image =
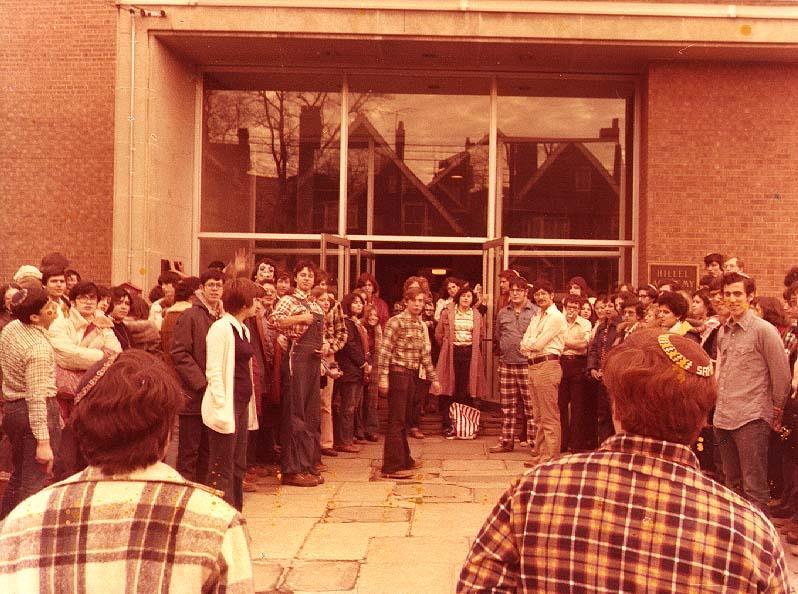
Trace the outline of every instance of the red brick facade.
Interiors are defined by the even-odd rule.
[[[779,295],[785,270],[797,262],[794,228],[798,220],[798,160],[795,153],[798,136],[798,66],[735,64],[656,64],[649,67],[643,136],[645,147],[641,172],[644,190],[641,229],[645,228],[640,274],[645,275],[645,262],[698,263],[709,250],[739,256],[745,263],[745,270],[757,278],[760,294]]]
[[[778,294],[785,269],[798,261],[792,246],[798,191],[798,160],[795,153],[798,136],[798,67],[780,64],[652,63],[643,81],[640,186],[640,281],[646,280],[648,262],[697,263],[711,249],[739,256],[758,280],[762,294]],[[0,21],[0,72],[11,73],[3,81],[0,96],[0,171],[1,218],[0,282],[7,280],[21,263],[38,263],[43,254],[57,249],[66,253],[84,276],[107,284],[111,277],[116,26],[117,10],[105,0],[70,0],[47,4],[18,0],[7,0],[5,6],[13,18]],[[745,4],[782,5],[788,2],[749,0]],[[710,3],[726,4],[720,0],[703,0]]]
[[[66,0],[59,2],[31,2],[27,0],[4,0],[4,12],[7,18],[0,20],[0,69],[3,74],[0,96],[0,191],[3,215],[0,219],[0,280],[7,281],[21,263],[37,264],[45,253],[56,250],[64,251],[85,277],[107,283],[111,276],[112,221],[116,8],[105,0]]]

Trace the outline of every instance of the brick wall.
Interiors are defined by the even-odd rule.
[[[110,282],[113,160],[116,9],[108,0],[64,0],[55,3],[24,0],[3,0],[5,18],[0,20],[0,201],[3,215],[0,219],[0,282],[6,282],[21,263],[38,263],[45,253],[56,250],[64,252],[85,277],[105,283]]]
[[[757,279],[760,294],[780,295],[785,269],[798,262],[795,232],[798,215],[798,66],[741,64],[654,64],[649,67],[646,101],[647,124],[644,133],[643,223],[646,227],[643,265],[647,262],[699,263],[710,250],[743,258],[746,270]]]

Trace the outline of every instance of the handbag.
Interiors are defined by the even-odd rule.
[[[481,412],[475,408],[461,403],[455,402],[450,405],[449,412],[456,439],[475,439],[478,431]]]

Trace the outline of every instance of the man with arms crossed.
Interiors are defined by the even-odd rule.
[[[525,462],[525,466],[533,466],[537,463],[546,461],[560,454],[561,442],[561,429],[558,402],[558,390],[562,375],[559,360],[564,348],[564,342],[567,326],[565,318],[553,302],[553,287],[546,279],[534,282],[534,297],[540,310],[532,319],[521,341],[520,351],[528,357],[530,393],[532,399],[534,420],[536,425],[532,455],[532,460]]]

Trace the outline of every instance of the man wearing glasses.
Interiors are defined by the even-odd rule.
[[[176,469],[188,480],[204,483],[208,452],[207,431],[202,422],[201,413],[201,404],[207,383],[205,371],[206,365],[206,339],[209,328],[223,314],[221,300],[225,278],[220,270],[210,269],[200,275],[201,286],[195,294],[196,299],[191,308],[181,313],[175,324],[171,351],[172,361],[186,397],[184,409],[179,413],[179,433],[177,463]]]
[[[502,413],[502,426],[500,442],[488,450],[492,453],[509,452],[513,450],[516,433],[519,400],[523,402],[527,423],[527,436],[534,436],[532,405],[529,387],[527,357],[520,352],[520,343],[533,317],[539,308],[527,299],[528,282],[522,276],[509,277],[509,304],[498,311],[494,331],[494,347],[499,355],[499,363],[498,367],[500,396]]]

